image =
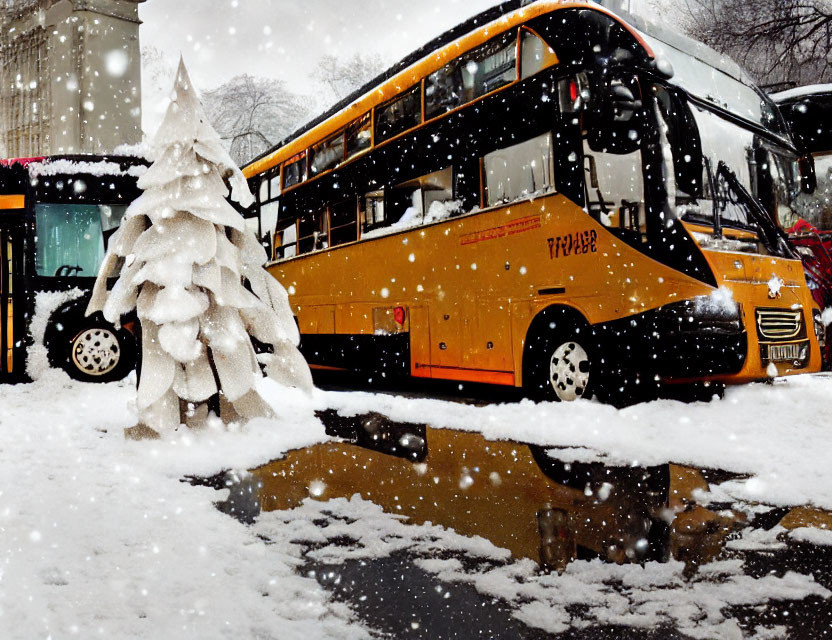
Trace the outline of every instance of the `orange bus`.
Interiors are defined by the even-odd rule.
[[[796,153],[777,109],[739,73],[727,74],[684,52],[685,40],[649,36],[593,3],[541,1],[526,5],[510,1],[475,17],[423,47],[243,169],[258,200],[247,214],[271,255],[268,270],[286,286],[301,331],[301,348],[311,366],[524,387],[531,396],[567,401],[596,393],[633,395],[662,383],[709,381],[733,383],[819,370],[819,320],[799,260],[782,231],[752,194],[755,176],[743,143],[790,157]],[[701,91],[703,74],[714,79],[709,92]]]

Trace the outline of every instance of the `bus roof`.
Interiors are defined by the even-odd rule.
[[[540,15],[565,8],[586,8],[609,15],[628,29],[643,45],[648,55],[652,57],[652,50],[635,30],[614,13],[594,2],[582,0],[539,0],[529,3],[518,0],[508,0],[457,25],[413,52],[271,148],[248,163],[243,170],[245,176],[250,177],[272,168],[338,130],[386,100],[393,97],[475,45],[477,37],[501,33]],[[470,45],[465,39],[466,34],[472,39]]]
[[[685,90],[691,95],[708,103],[713,107],[729,113],[782,138],[786,136],[785,128],[776,112],[773,100],[757,86],[756,82],[747,71],[727,55],[720,53],[703,43],[671,29],[621,10],[620,15],[637,30],[654,51],[657,61],[669,62],[673,69],[673,75],[669,81]]]
[[[794,88],[784,91],[770,94],[774,101],[778,103],[783,103],[813,95],[826,94],[832,94],[832,84],[814,84]]]

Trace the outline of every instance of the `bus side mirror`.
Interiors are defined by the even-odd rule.
[[[615,122],[629,122],[633,117],[636,112],[642,105],[641,101],[636,99],[631,90],[622,84],[613,84],[610,90],[610,98],[613,114],[613,118]]]
[[[811,153],[798,157],[798,165],[800,177],[800,187],[802,192],[806,194],[810,194],[814,193],[817,187],[817,180],[814,159]]]
[[[661,90],[657,97],[659,107],[667,124],[667,140],[671,148],[677,189],[693,197],[700,197],[702,193],[704,169],[704,158],[699,130],[694,116],[683,97],[673,91]]]
[[[585,106],[583,114],[583,123],[587,133],[587,141],[592,151],[625,154],[634,152],[640,147],[642,134],[642,119],[641,115],[642,101],[635,96],[638,89],[638,83],[635,76],[616,76],[611,79],[596,76],[590,79],[590,99]]]

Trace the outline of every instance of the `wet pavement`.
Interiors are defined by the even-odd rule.
[[[832,548],[789,540],[785,532],[796,527],[830,528],[832,514],[812,509],[769,509],[753,505],[701,504],[693,497],[732,476],[720,472],[667,465],[659,467],[606,467],[600,464],[564,464],[543,450],[520,443],[488,440],[478,433],[436,429],[423,425],[394,423],[377,413],[345,418],[330,410],[319,415],[334,440],[292,452],[244,477],[214,478],[216,488],[229,487],[231,495],[218,507],[245,522],[255,522],[260,512],[290,513],[309,498],[324,502],[358,496],[392,515],[405,516],[408,525],[434,524],[468,538],[481,538],[509,552],[510,557],[486,558],[458,549],[437,553],[406,547],[376,556],[364,554],[330,563],[313,552],[323,544],[315,535],[300,534],[291,541],[308,549],[307,563],[298,570],[317,579],[335,598],[347,602],[365,624],[383,636],[398,638],[692,638],[672,624],[656,627],[607,625],[576,603],[565,610],[570,628],[554,633],[525,624],[517,615],[517,603],[485,593],[473,583],[425,570],[426,562],[454,562],[474,576],[524,560],[537,563],[536,573],[554,578],[575,562],[596,559],[615,565],[657,566],[671,559],[685,564],[676,580],[682,597],[694,587],[722,579],[709,568],[734,561],[742,578],[782,577],[793,571],[832,590]],[[763,628],[770,638],[832,638],[832,604],[827,597],[786,598],[776,597],[747,605],[726,603],[722,613],[752,637]],[[348,548],[360,546],[360,529],[325,543]],[[339,520],[324,510],[313,522],[322,531]],[[607,588],[632,599],[628,586],[611,581]],[[746,543],[762,536],[764,543]]]

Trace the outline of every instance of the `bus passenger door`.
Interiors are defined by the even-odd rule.
[[[461,305],[457,303],[449,303],[439,302],[431,306],[430,315],[430,350],[432,373],[432,377],[454,379],[454,372],[458,372],[463,366],[463,342],[465,325]]]
[[[19,224],[3,222],[0,226],[0,378],[23,378],[23,322],[25,310],[25,301],[21,285],[22,267],[22,235],[23,227]]]
[[[513,370],[511,316],[509,301],[502,301],[488,297],[476,299],[470,310],[465,326],[463,366],[482,371],[482,381],[513,384],[513,375],[509,376],[503,375]]]

